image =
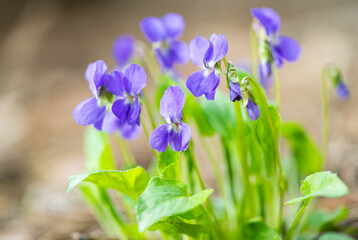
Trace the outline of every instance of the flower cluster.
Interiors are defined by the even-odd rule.
[[[279,68],[283,65],[283,60],[287,61],[292,62],[296,61],[300,56],[301,50],[300,46],[296,40],[290,37],[286,36],[280,35],[281,23],[281,19],[279,15],[273,10],[270,8],[264,7],[262,8],[253,8],[251,12],[253,16],[257,21],[253,26],[255,31],[258,38],[259,65],[260,79],[262,84],[266,89],[271,84],[272,78],[272,64]]]
[[[119,131],[124,139],[135,139],[138,135],[140,131],[140,120],[139,116],[141,111],[141,107],[137,97],[147,83],[145,71],[137,64],[132,64],[126,69],[124,74],[118,71],[114,71],[111,73],[107,73],[107,66],[101,59],[96,62],[89,64],[85,73],[85,77],[89,84],[89,88],[93,96],[81,102],[73,111],[73,117],[76,122],[82,125],[89,125],[93,124],[96,129],[101,130],[105,132],[112,133]],[[112,104],[111,110],[106,109]]]
[[[172,69],[175,63],[184,64],[188,61],[188,48],[186,43],[178,40],[184,32],[185,28],[185,23],[183,18],[181,15],[174,13],[168,13],[161,18],[155,17],[147,17],[143,19],[140,23],[141,30],[148,40],[148,41],[152,43],[158,61],[164,71]]]

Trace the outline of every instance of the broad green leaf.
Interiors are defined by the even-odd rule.
[[[321,240],[353,240],[355,239],[345,234],[341,233],[331,232],[327,232],[329,233],[325,233],[318,239]]]
[[[86,158],[86,168],[87,172],[91,172],[99,170],[115,170],[114,159],[110,147],[108,136],[106,133],[98,131],[93,126],[87,128],[84,138],[84,147]]]
[[[185,118],[189,117],[194,119],[195,122],[197,127],[200,134],[204,136],[209,136],[214,135],[215,131],[209,122],[207,116],[204,111],[202,106],[198,103],[193,95],[188,95],[186,98],[185,105],[183,110],[183,114]]]
[[[150,226],[148,230],[153,231],[159,230],[162,231],[171,235],[184,234],[194,239],[200,239],[200,237],[209,233],[209,228],[206,226],[198,224],[193,224],[185,222],[184,220],[179,217],[170,217],[159,221]]]
[[[89,182],[95,184],[100,187],[113,189],[118,191],[129,196],[135,200],[145,189],[150,179],[149,174],[142,168],[138,166],[138,167],[124,171],[108,170],[97,171],[92,173],[87,174],[75,175],[70,177],[69,181],[68,192],[82,182]]]
[[[320,172],[310,175],[303,180],[301,186],[301,191],[303,195],[302,197],[299,197],[286,202],[288,205],[303,201],[310,198],[315,197],[327,197],[331,198],[340,197],[348,194],[348,188],[342,180],[336,174],[329,171]]]
[[[179,153],[174,151],[170,148],[168,147],[166,151],[159,153],[158,166],[158,171],[164,179],[165,178],[176,180],[178,178],[179,172],[178,174],[179,168]]]
[[[212,192],[212,189],[202,191],[192,196],[189,195],[188,190],[188,185],[181,182],[157,177],[152,178],[144,192],[139,196],[136,209],[139,231],[142,232],[155,223],[163,218],[178,215],[187,212],[205,202]]]
[[[234,104],[230,100],[229,96],[220,91],[216,91],[215,100],[211,101],[204,99],[199,103],[202,107],[211,127],[220,135],[226,137],[233,136],[236,132],[236,126],[235,113]]]
[[[244,226],[244,238],[242,239],[259,240],[282,240],[282,239],[278,233],[276,232],[271,228],[265,224],[261,222],[252,222]]]
[[[264,161],[266,165],[267,173],[273,173],[276,168],[275,149],[275,145],[270,123],[265,110],[262,104],[259,104],[261,113],[261,116],[257,120],[253,122],[253,124],[255,131],[256,138],[262,151],[264,157]],[[278,137],[279,132],[281,124],[281,118],[276,108],[272,105],[268,105],[268,110],[273,126],[276,137]],[[276,138],[277,143],[278,142],[278,138]]]
[[[281,131],[281,135],[286,138],[289,144],[299,172],[300,176],[305,176],[322,170],[322,156],[318,148],[311,138],[306,133],[302,126],[297,123],[293,122],[287,122],[282,125]]]

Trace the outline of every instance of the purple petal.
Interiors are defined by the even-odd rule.
[[[204,93],[201,88],[201,84],[204,79],[205,79],[204,75],[204,71],[196,71],[189,76],[186,82],[186,86],[195,97],[199,97],[204,94]]]
[[[266,30],[267,35],[274,35],[279,33],[281,25],[281,19],[279,15],[273,10],[271,8],[265,7],[261,7],[263,8],[252,8],[251,12],[254,18],[256,18]]]
[[[189,58],[189,51],[188,47],[186,43],[182,41],[172,41],[171,46],[171,51],[174,61],[180,63],[180,64],[184,64],[188,62]]]
[[[179,124],[180,128],[180,131],[175,131],[173,128],[171,132],[170,131],[169,141],[170,147],[171,147],[173,151],[185,151],[188,147],[189,142],[191,137],[191,131],[190,127],[186,124],[185,123],[181,123]]]
[[[212,43],[212,51],[209,56],[208,52],[207,55],[206,54],[205,59],[209,68],[214,68],[214,67],[216,63],[217,62],[225,57],[228,51],[228,43],[226,37],[222,34],[216,35],[218,34],[213,33],[211,36],[209,41]]]
[[[189,45],[190,54],[189,56],[192,63],[199,67],[199,68],[204,69],[206,68],[204,64],[204,58],[206,54],[206,53],[210,47],[210,44],[208,40],[200,36],[196,36],[195,39],[192,40]]]
[[[166,36],[166,28],[163,22],[160,18],[154,17],[145,17],[140,23],[140,27],[143,33],[150,42],[157,42],[164,39]]]
[[[337,85],[336,89],[336,93],[338,97],[342,100],[344,100],[348,99],[349,95],[349,91],[346,85],[342,82],[341,82]]]
[[[114,41],[114,42],[112,50],[112,54],[114,59],[119,66],[123,66],[127,64],[129,61],[134,51],[135,43],[135,39],[133,36],[129,35],[123,35],[119,37]]]
[[[151,134],[149,138],[149,143],[152,148],[158,150],[156,151],[162,152],[166,150],[168,145],[169,140],[169,136],[168,125],[162,125],[155,129]]]
[[[123,73],[116,71],[114,71],[113,74],[106,74],[105,78],[104,79],[104,85],[107,90],[113,94],[119,97],[123,98],[126,96],[126,92],[124,88],[124,84],[123,79],[124,76]]]
[[[294,39],[290,37],[284,36],[280,36],[278,45],[275,46],[276,51],[285,59],[290,62],[296,61],[299,57],[301,53],[301,48],[298,42]]]
[[[246,107],[247,113],[249,117],[251,120],[252,121],[253,121],[259,118],[260,114],[260,110],[259,106],[254,103],[250,98]]]
[[[123,139],[131,140],[135,140],[140,135],[141,131],[142,128],[139,125],[135,124],[123,124],[120,129],[120,134]]]
[[[184,19],[181,15],[174,13],[168,13],[162,17],[163,22],[166,29],[167,35],[168,36],[172,38],[179,38],[183,33],[185,29],[185,23]]]
[[[230,100],[233,102],[242,100],[242,96],[240,87],[239,83],[234,83],[231,81],[229,82],[230,90]]]
[[[99,131],[102,131],[103,122],[106,115],[105,113],[104,117],[103,117],[99,120],[94,123],[93,122],[93,126]]]
[[[138,95],[146,85],[147,83],[147,77],[145,72],[143,68],[136,64],[131,63],[127,69],[126,69],[124,77],[124,86],[126,91],[129,95],[134,96]]]
[[[85,72],[85,77],[89,84],[89,88],[94,97],[98,98],[98,88],[102,86],[103,84],[103,77],[105,73],[106,75],[107,70],[107,66],[103,60],[99,60],[97,61],[89,64]]]
[[[166,49],[159,48],[155,49],[156,56],[158,61],[160,65],[163,70],[167,70],[172,68],[174,63],[174,58],[173,58],[171,53],[169,49]]]
[[[215,98],[215,96],[216,90],[213,90],[213,91],[209,93],[205,93],[205,96],[207,100],[214,100]]]
[[[106,107],[99,104],[96,98],[89,98],[79,103],[73,111],[73,117],[75,121],[79,124],[84,125],[89,125],[94,123],[98,121],[104,116],[106,109]]]
[[[137,97],[133,103],[129,102],[128,98],[125,99],[119,99],[114,102],[112,106],[112,111],[117,118],[123,122],[129,123],[133,123],[136,122],[139,116],[141,111],[141,107],[139,103]]]
[[[204,78],[200,85],[201,90],[205,93],[210,93],[215,90],[218,86],[220,82],[220,76],[215,73],[215,71],[212,71],[208,76]]]
[[[167,123],[174,123],[172,122],[178,123],[181,121],[182,115],[182,111],[184,106],[185,100],[185,96],[182,90],[177,86],[170,86],[169,88],[165,90],[160,102],[160,114]]]

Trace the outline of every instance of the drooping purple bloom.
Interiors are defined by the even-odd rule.
[[[166,150],[169,142],[170,147],[175,151],[185,151],[188,147],[189,142],[191,137],[191,130],[189,126],[181,121],[182,115],[182,110],[184,106],[185,100],[184,94],[180,88],[176,86],[171,86],[166,90],[165,90],[162,98],[160,102],[160,114],[166,122],[167,124],[162,125],[155,129],[150,135],[149,142],[152,148],[158,150],[156,151],[162,152]]]
[[[134,52],[135,46],[135,39],[133,36],[129,35],[122,35],[115,40],[113,44],[112,50],[112,54],[115,61],[119,67],[120,69],[124,67],[129,63]]]
[[[184,32],[185,28],[185,23],[183,18],[181,15],[174,13],[168,13],[161,18],[155,17],[147,17],[143,19],[140,23],[141,30],[148,40],[149,42],[153,43],[154,50],[156,54],[157,59],[161,66],[165,70],[172,69],[175,63],[184,64],[188,61],[188,48],[186,43],[178,40]]]
[[[283,63],[283,59],[288,60],[286,61],[292,62],[296,61],[300,57],[301,49],[299,43],[294,39],[290,37],[286,36],[280,35],[281,23],[281,19],[279,15],[271,8],[264,7],[262,8],[253,8],[251,12],[253,16],[257,19],[265,30],[266,31],[267,39],[270,45],[272,53],[276,67],[281,67]]]
[[[223,59],[226,55],[228,50],[228,43],[225,36],[221,34],[217,36],[214,32],[208,40],[200,36],[196,36],[195,39],[190,42],[190,60],[197,66],[202,69],[191,74],[188,78],[186,84],[187,87],[196,98],[203,95],[209,100],[214,100],[216,88],[219,86],[220,80],[220,74],[215,68],[216,63]]]
[[[246,109],[248,115],[251,120],[253,121],[259,118],[260,114],[260,109],[259,107],[252,99],[248,98]],[[235,83],[231,81],[229,82],[230,90],[230,100],[233,101],[233,102],[242,100],[243,98],[241,90],[239,83]]]
[[[89,84],[89,88],[93,96],[92,98],[88,98],[79,103],[73,112],[73,117],[75,121],[79,124],[84,125],[89,125],[94,124],[99,121],[103,118],[106,112],[106,108],[107,102],[105,101],[101,101],[100,91],[104,83],[104,79],[107,74],[107,65],[101,60],[89,64],[86,70],[85,75],[86,80]]]
[[[283,61],[293,62],[297,60],[301,53],[301,48],[298,42],[294,39],[290,37],[280,35],[281,23],[281,19],[279,15],[273,10],[270,8],[264,7],[262,8],[253,8],[251,12],[254,18],[258,19],[258,25],[254,25],[254,29],[256,30],[259,39],[259,53],[260,61],[259,65],[260,77],[261,84],[267,89],[272,81],[272,74],[271,65],[273,61],[276,67],[280,67],[283,65]],[[265,35],[262,34],[261,27],[264,29]]]
[[[131,125],[135,124],[140,125],[140,121],[139,117],[141,112],[141,105],[139,102],[138,96],[147,83],[147,77],[145,72],[143,68],[136,64],[130,64],[126,70],[124,74],[120,72],[115,72],[111,75],[107,75],[104,81],[105,88],[110,92],[116,96],[116,100],[112,106],[112,110],[114,114],[121,122],[126,123]]]
[[[342,100],[345,100],[349,98],[349,91],[347,87],[343,81],[340,81],[335,88],[336,89],[336,93],[338,97]]]

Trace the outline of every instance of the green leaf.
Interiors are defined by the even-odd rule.
[[[86,158],[86,168],[87,172],[91,172],[99,170],[114,170],[115,168],[114,159],[110,147],[108,136],[106,133],[98,131],[93,126],[87,128],[84,138],[84,147]]]
[[[266,165],[266,169],[269,174],[273,174],[276,168],[275,147],[274,139],[272,133],[270,123],[264,108],[260,102],[259,107],[260,105],[261,116],[257,120],[253,122],[253,124],[255,131],[256,138],[262,151],[264,157],[264,161]],[[268,105],[268,109],[273,125],[277,137],[279,133],[281,123],[281,118],[277,110],[273,105]]]
[[[233,136],[236,132],[236,124],[234,104],[230,100],[229,96],[220,91],[216,91],[215,100],[211,101],[204,99],[199,103],[202,107],[211,127],[220,135],[226,137]]]
[[[251,222],[253,223],[248,223],[248,224],[244,226],[244,238],[242,239],[259,240],[282,240],[282,239],[278,233],[274,231],[274,230],[263,223],[261,222]]]
[[[353,240],[355,239],[345,234],[332,232],[327,232],[329,233],[325,233],[318,239],[321,240]]]
[[[281,131],[281,135],[286,138],[289,144],[297,166],[298,171],[300,176],[305,176],[322,170],[322,156],[317,145],[313,141],[307,134],[303,128],[298,123],[292,122],[287,122],[282,125]]]
[[[198,103],[193,95],[188,95],[185,101],[185,105],[183,111],[183,115],[186,119],[188,117],[193,118],[200,134],[204,136],[211,136],[215,134],[215,130],[213,128],[210,124],[208,119],[204,111],[202,106]]]
[[[288,205],[303,201],[310,198],[315,197],[325,197],[334,198],[343,196],[348,194],[348,188],[342,180],[338,177],[336,173],[331,173],[329,170],[324,172],[320,172],[310,175],[303,180],[301,186],[301,191],[304,196],[296,198],[285,203]]]
[[[174,151],[170,148],[168,147],[166,151],[159,153],[158,166],[158,170],[162,177],[175,180],[178,179],[179,173],[179,153]]]
[[[129,196],[134,200],[144,191],[147,186],[150,179],[149,175],[143,168],[138,166],[138,167],[124,171],[108,170],[97,171],[92,173],[71,176],[69,180],[68,192],[82,182],[89,182],[95,184],[100,187],[113,189],[118,191]]]
[[[178,217],[170,217],[159,221],[150,226],[148,230],[153,231],[159,230],[169,234],[171,235],[184,234],[194,239],[200,239],[201,236],[209,233],[209,228],[206,226],[198,224],[192,224],[185,222],[182,218]]]
[[[213,190],[211,189],[202,191],[192,196],[188,195],[188,185],[178,181],[165,179],[158,177],[153,177],[149,183],[145,191],[138,198],[137,206],[136,208],[139,231],[142,232],[155,223],[163,218],[181,214],[187,212],[205,202]]]

